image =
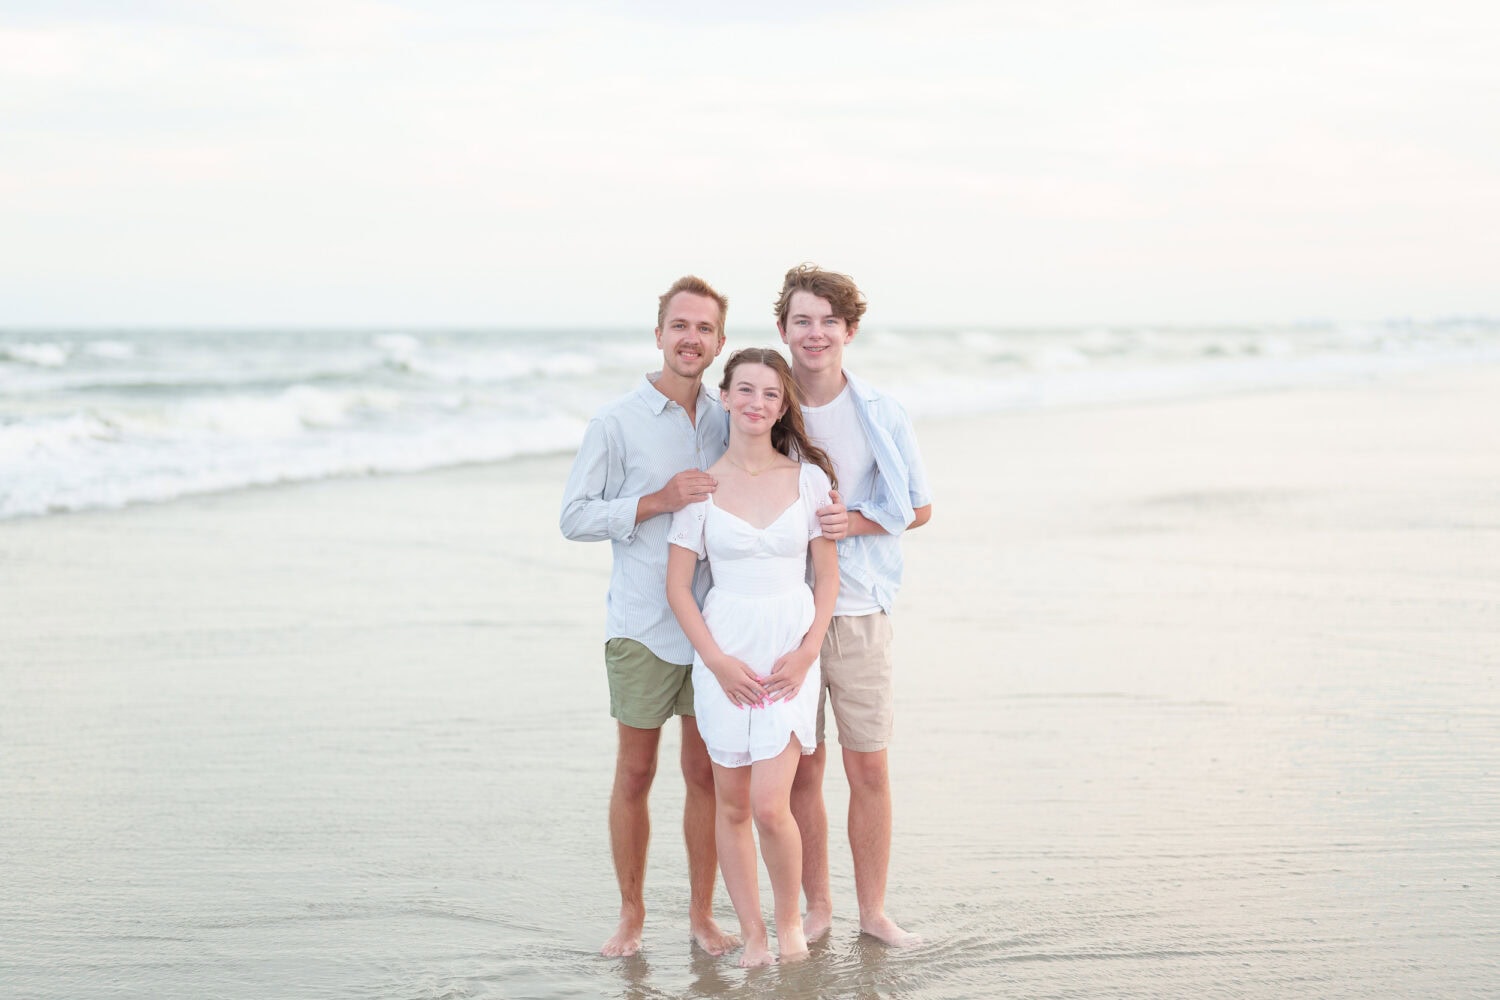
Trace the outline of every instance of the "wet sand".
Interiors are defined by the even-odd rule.
[[[1500,974],[1500,490],[1500,370],[1490,368],[1320,389],[921,424],[937,500],[933,522],[907,539],[907,586],[900,599],[892,914],[930,943],[891,953],[857,936],[847,848],[834,831],[835,929],[807,964],[747,974],[688,945],[675,734],[666,739],[657,790],[645,954],[625,963],[596,957],[617,906],[603,825],[614,742],[599,654],[609,547],[565,542],[555,528],[566,458],[255,491],[119,511],[0,523],[0,801],[7,803],[0,831],[0,980],[14,996],[489,997],[710,996],[1094,997],[1491,996]],[[846,804],[836,764],[827,784],[831,814]]]

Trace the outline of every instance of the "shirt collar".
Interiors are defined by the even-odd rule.
[[[844,369],[843,373],[850,389],[856,394],[866,401],[872,401],[880,398],[880,394],[873,386]]]
[[[672,401],[656,388],[655,381],[661,372],[654,372],[645,374],[637,387],[637,394],[643,399],[654,415],[660,415]],[[705,402],[712,406],[714,400],[706,385],[700,383],[696,416],[702,412]]]

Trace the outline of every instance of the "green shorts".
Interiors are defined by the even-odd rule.
[[[611,716],[623,724],[638,729],[658,729],[673,715],[694,716],[692,665],[673,664],[659,658],[646,646],[633,639],[618,637],[606,641],[605,661],[610,693]]]

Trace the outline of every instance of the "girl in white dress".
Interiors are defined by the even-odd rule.
[[[805,957],[807,947],[800,914],[801,838],[790,810],[790,792],[800,754],[814,752],[819,679],[818,654],[836,602],[838,577],[836,544],[822,537],[816,510],[829,502],[833,468],[827,455],[810,443],[803,428],[799,395],[787,362],[774,348],[736,351],[727,361],[719,393],[731,420],[726,454],[708,470],[717,480],[717,490],[708,499],[677,511],[671,524],[667,584],[668,601],[696,652],[693,671],[695,719],[713,762],[716,792],[716,845],[725,885],[740,921],[744,967],[771,963],[766,925],[760,909],[752,816],[773,889],[779,958],[785,961]],[[696,560],[707,557],[715,580],[701,613],[690,590]],[[815,578],[811,588],[805,580],[809,554]]]

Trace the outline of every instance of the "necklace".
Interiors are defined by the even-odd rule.
[[[769,464],[758,470],[754,470],[742,465],[726,455],[725,460],[735,467],[740,469],[753,477],[757,477],[766,471],[774,467],[778,464],[775,459]]]

